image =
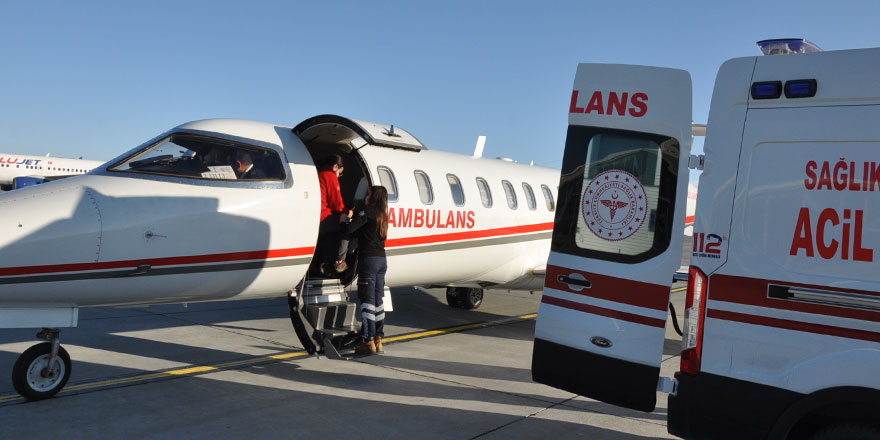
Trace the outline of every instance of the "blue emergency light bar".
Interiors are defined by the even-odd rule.
[[[752,84],[751,91],[751,95],[753,99],[778,99],[782,94],[783,85],[781,81],[767,81],[765,82],[756,82]]]
[[[817,81],[814,79],[803,79],[799,80],[794,80],[786,81],[784,87],[784,91],[786,98],[801,98],[812,97],[816,95],[817,87]]]
[[[758,47],[764,55],[775,55],[801,53],[822,52],[821,48],[805,39],[769,39],[756,42]]]

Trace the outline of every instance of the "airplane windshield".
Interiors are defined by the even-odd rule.
[[[276,181],[285,179],[284,170],[277,152],[267,149],[208,137],[185,134],[179,134],[168,137],[109,168],[113,171],[167,175],[199,179],[218,180],[262,180]]]

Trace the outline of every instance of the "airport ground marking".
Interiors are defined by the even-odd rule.
[[[211,365],[195,365],[176,369],[128,377],[122,377],[66,386],[58,395],[62,397],[96,389],[124,386],[198,375],[212,372],[239,368],[309,356],[306,351],[300,350],[250,358]],[[436,336],[527,321],[537,318],[537,313],[532,313],[504,318],[425,331],[404,334],[383,339],[383,343],[397,343],[421,339]],[[0,396],[0,405],[18,402],[24,402],[24,398],[16,394]],[[672,293],[686,290],[686,286],[671,290]]]

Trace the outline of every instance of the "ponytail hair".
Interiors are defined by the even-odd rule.
[[[376,218],[379,234],[383,239],[387,239],[388,219],[388,201],[387,203],[388,195],[386,188],[382,186],[372,186],[366,201],[366,205],[374,210],[376,214]]]

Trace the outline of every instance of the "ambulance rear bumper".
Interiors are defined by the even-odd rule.
[[[687,439],[765,439],[775,423],[786,408],[803,395],[787,390],[706,373],[691,375],[678,372],[674,375],[678,382],[677,396],[670,395],[668,401],[668,433]]]

